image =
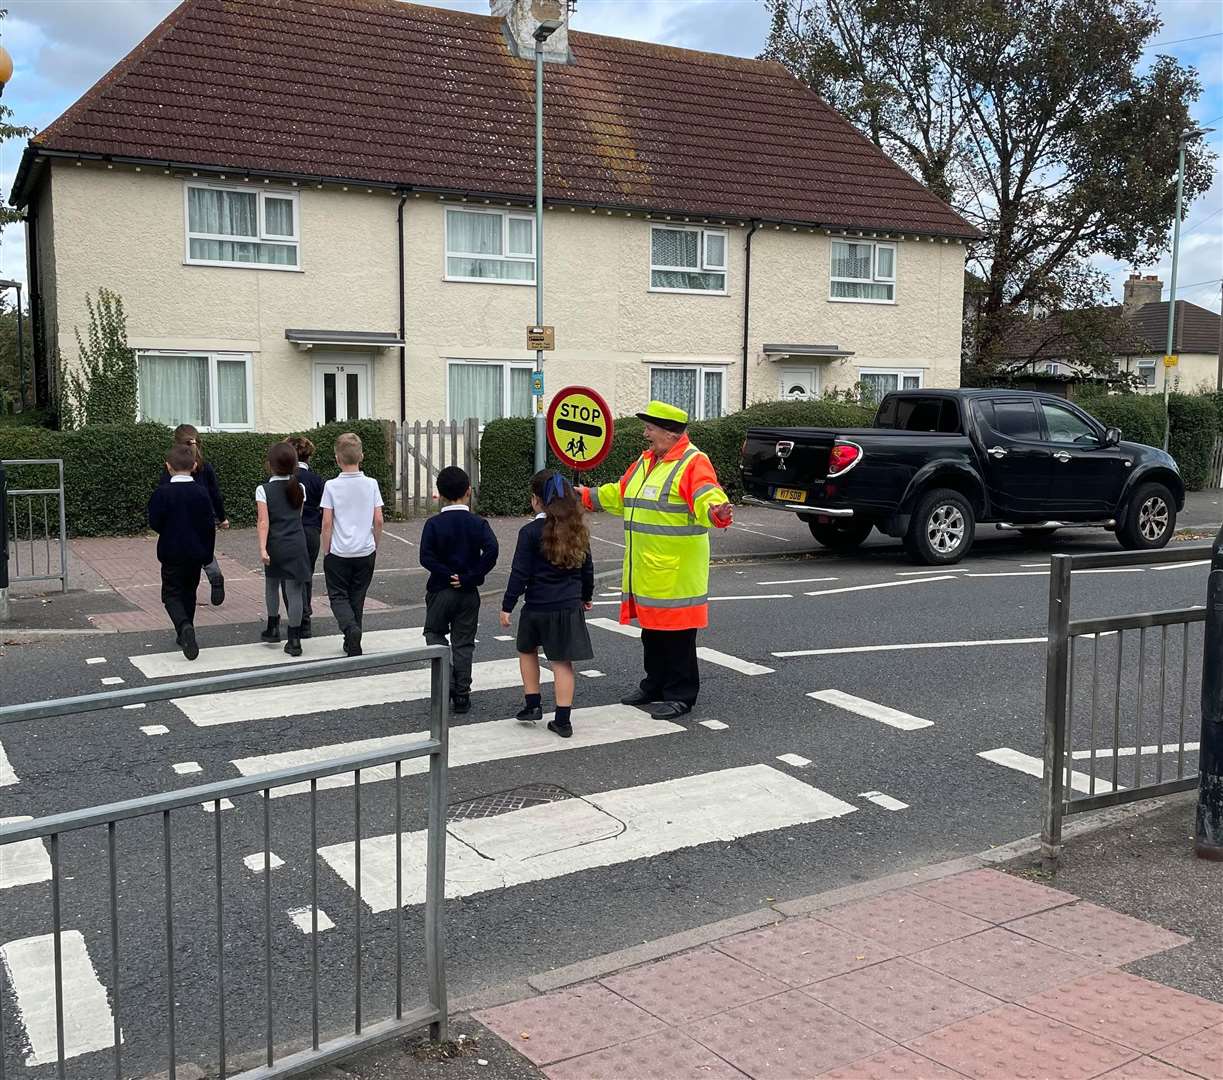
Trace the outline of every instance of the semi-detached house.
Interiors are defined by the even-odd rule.
[[[27,147],[11,197],[28,214],[29,271],[44,394],[54,395],[57,351],[67,367],[77,361],[74,329],[86,327],[85,297],[104,286],[123,297],[138,361],[142,417],[218,430],[289,430],[352,417],[489,419],[531,412],[531,361],[525,338],[535,310],[533,26],[545,0],[495,0],[487,17],[386,0],[185,0],[146,39]],[[575,381],[599,388],[620,415],[661,397],[710,418],[757,400],[812,396],[862,383],[873,389],[958,385],[964,258],[975,231],[779,65],[576,32],[564,26],[545,45],[544,321],[556,327],[557,347],[546,363],[548,392]]]

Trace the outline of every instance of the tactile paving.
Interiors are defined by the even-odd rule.
[[[857,1061],[832,1071],[821,1074],[820,1080],[963,1080],[962,1074],[953,1071],[904,1047],[896,1047]]]
[[[804,992],[858,1021],[899,1042],[904,1042],[968,1017],[1001,1006],[999,1000],[904,958],[899,958],[807,986]]]
[[[604,985],[666,1022],[677,1024],[727,1010],[790,989],[787,985],[767,976],[731,957],[709,947],[646,965],[603,979]]]
[[[1022,1002],[1024,1007],[1097,1035],[1148,1053],[1181,1040],[1223,1022],[1223,1005],[1121,971],[1104,971],[1039,994]]]
[[[901,890],[817,912],[814,917],[848,932],[861,935],[883,943],[903,954],[919,951],[990,928],[991,924],[956,910]]]
[[[703,1046],[677,1031],[667,1031],[555,1064],[544,1070],[550,1080],[743,1080],[743,1074]]]
[[[1155,1052],[1152,1056],[1187,1071],[1204,1080],[1223,1080],[1223,1024]]]
[[[1149,923],[1085,902],[1080,902],[1073,905],[1061,907],[1017,920],[1008,924],[1007,929],[1044,943],[1109,966],[1124,964],[1187,943],[1189,939]]]
[[[573,989],[528,999],[476,1013],[474,1017],[535,1064],[546,1064],[598,1050],[656,1032],[664,1026],[656,1018],[600,985],[585,984]]]
[[[1200,1080],[1199,1077],[1151,1057],[1141,1057],[1101,1076],[1098,1080]]]
[[[910,1048],[976,1080],[1088,1080],[1139,1056],[1133,1050],[1012,1005],[958,1023],[912,1041]]]
[[[797,987],[894,957],[896,950],[865,938],[844,932],[827,924],[808,918],[793,918],[777,926],[735,936],[717,943],[717,949],[776,979]]]
[[[954,875],[912,887],[909,891],[952,908],[994,923],[1005,922],[1077,900],[1073,895],[1008,874],[989,869],[981,869]]]
[[[995,929],[945,944],[912,957],[915,961],[1003,1000],[1017,1001],[1090,973],[1100,965],[1001,928]]]
[[[689,1035],[755,1080],[793,1080],[797,1077],[810,1077],[894,1046],[891,1041],[800,992],[796,991],[764,999],[686,1026]]]

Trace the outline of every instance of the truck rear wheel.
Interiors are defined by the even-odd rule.
[[[948,565],[960,561],[967,553],[973,543],[975,516],[971,503],[960,493],[951,489],[935,489],[921,498],[912,517],[904,542],[907,552],[914,561],[926,565]]]
[[[870,521],[855,519],[833,520],[823,523],[809,517],[807,522],[813,537],[820,546],[839,553],[847,553],[857,549],[869,536],[874,526]]]
[[[1175,502],[1171,493],[1163,484],[1149,483],[1138,488],[1129,502],[1119,520],[1116,532],[1119,541],[1124,548],[1135,550],[1153,550],[1162,548],[1169,542],[1175,530],[1176,516]]]

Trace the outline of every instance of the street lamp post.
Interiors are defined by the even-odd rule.
[[[544,66],[542,46],[562,25],[559,20],[549,19],[539,23],[533,35],[535,43],[535,295],[536,302],[535,326],[543,326],[543,161],[544,155],[543,132],[543,110]],[[534,428],[535,440],[534,465],[537,472],[546,467],[546,440],[543,396],[538,394],[535,398]],[[543,350],[536,350],[535,371],[538,382],[542,385],[543,373]]]

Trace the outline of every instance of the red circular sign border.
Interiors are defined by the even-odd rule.
[[[549,406],[546,416],[546,427],[548,443],[556,456],[568,467],[581,471],[590,471],[599,466],[609,455],[612,449],[614,432],[614,421],[605,399],[596,391],[586,386],[572,385],[565,387],[554,396]],[[595,458],[579,462],[568,457],[559,447],[554,437],[553,428],[553,419],[558,408],[568,395],[578,393],[588,396],[600,406],[607,423],[607,433],[603,447]]]

